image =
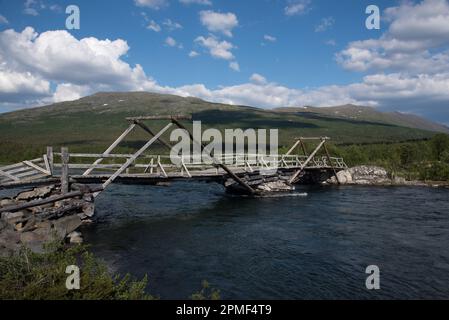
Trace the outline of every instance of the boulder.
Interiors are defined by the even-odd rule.
[[[340,183],[341,184],[351,184],[353,181],[351,172],[347,171],[348,170],[344,170],[337,173],[338,180]]]
[[[388,175],[388,172],[383,168],[375,166],[358,166],[343,170],[338,172],[337,174],[340,184],[370,185],[391,185],[392,181]],[[337,182],[334,176],[325,182],[327,183],[336,184]]]
[[[3,212],[1,215],[1,219],[6,222],[12,225],[16,224],[19,221],[23,219],[24,215],[24,213],[22,212]]]
[[[68,238],[70,243],[73,244],[79,244],[83,243],[83,241],[82,234],[80,232],[74,231],[75,232],[71,232],[67,237]]]
[[[268,192],[280,192],[291,191],[295,190],[294,186],[293,186],[286,182],[282,180],[278,180],[278,181],[263,183],[257,186],[257,189],[260,190]]]
[[[54,221],[53,224],[55,230],[57,235],[63,239],[64,238],[69,234],[74,231],[82,225],[82,221],[78,215],[70,215],[72,216],[67,216]]]

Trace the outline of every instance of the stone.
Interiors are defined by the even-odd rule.
[[[271,192],[292,191],[295,189],[295,188],[289,184],[284,181],[278,180],[280,181],[276,181],[264,183],[257,186],[257,189],[264,191]]]
[[[50,241],[50,235],[43,233],[38,232],[37,231],[27,232],[20,234],[20,239],[23,244],[28,248],[34,252],[37,253],[42,253],[44,250],[44,244]]]
[[[5,198],[1,200],[0,201],[0,207],[4,207],[8,206],[16,204],[15,203],[15,201],[9,198]]]
[[[67,237],[68,238],[70,243],[73,244],[79,244],[83,243],[83,241],[82,234],[80,232],[74,231],[75,232],[71,232]]]
[[[23,218],[24,214],[23,212],[3,212],[1,215],[1,219],[9,223],[14,224],[15,224],[15,222]]]
[[[349,171],[345,170],[344,170],[337,173],[338,180],[340,183],[341,184],[349,184],[353,183],[352,175]],[[335,180],[335,177],[334,178]]]
[[[44,198],[48,196],[54,188],[54,186],[45,186],[43,187],[35,188],[32,190],[23,192],[18,194],[15,199],[18,200],[29,200],[37,198]]]
[[[72,216],[67,216],[54,221],[53,224],[54,228],[56,232],[59,237],[64,238],[69,234],[74,231],[79,227],[82,225],[82,221],[78,215],[70,215]]]

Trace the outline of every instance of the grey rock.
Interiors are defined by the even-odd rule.
[[[54,186],[45,186],[43,187],[35,188],[32,190],[23,192],[18,194],[15,199],[18,200],[29,200],[37,198],[43,198],[48,196],[54,188]]]
[[[83,243],[82,233],[75,231],[71,233],[66,237],[68,238],[70,243],[73,244],[79,244]]]
[[[57,235],[62,238],[64,238],[69,234],[74,231],[82,225],[82,221],[78,215],[70,215],[72,216],[67,216],[59,219],[53,222],[53,225]]]

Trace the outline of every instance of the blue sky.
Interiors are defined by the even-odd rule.
[[[14,1],[0,0],[0,112],[25,107],[78,98],[100,90],[113,91],[141,90],[195,96],[212,101],[251,105],[266,108],[310,105],[323,106],[350,103],[370,105],[386,110],[416,113],[449,124],[449,53],[449,3],[445,0],[402,1],[324,0],[126,0],[112,1],[100,0],[78,1],[38,0]],[[365,8],[374,3],[381,9],[381,30],[367,30]],[[70,3],[80,7],[81,30],[67,30],[65,9]]]

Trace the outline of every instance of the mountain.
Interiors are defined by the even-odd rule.
[[[414,128],[431,131],[449,133],[449,127],[438,123],[433,122],[415,115],[397,112],[381,112],[372,107],[360,106],[350,104],[332,107],[324,107],[282,108],[274,109],[280,112],[293,113],[301,114],[302,113],[308,114],[309,113],[316,114],[333,118],[348,119],[362,121],[385,123],[395,125]]]
[[[334,144],[392,142],[430,138],[436,131],[449,132],[449,128],[415,116],[393,113],[383,113],[371,108],[350,105],[330,108],[282,108],[274,110],[267,110],[245,106],[235,106],[208,102],[195,98],[186,98],[177,96],[143,92],[114,93],[99,93],[74,101],[58,103],[41,107],[0,114],[0,162],[7,163],[26,159],[42,154],[48,144],[57,147],[64,145],[74,152],[101,152],[114,141],[128,125],[125,117],[145,115],[192,115],[194,120],[201,120],[204,129],[213,127],[222,130],[229,128],[278,128],[280,145],[286,148],[292,144],[295,136],[331,136]],[[118,151],[129,152],[142,145],[149,136],[142,130],[137,130],[120,146]],[[163,121],[149,121],[148,126],[157,129],[164,125]]]

